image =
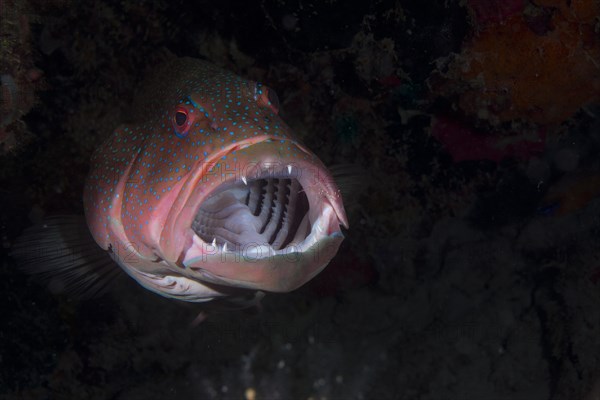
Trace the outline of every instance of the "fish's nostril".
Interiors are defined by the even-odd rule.
[[[175,116],[175,122],[177,125],[178,126],[183,127],[187,120],[187,116],[184,112],[178,111]]]

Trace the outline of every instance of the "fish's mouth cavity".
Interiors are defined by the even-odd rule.
[[[296,247],[308,237],[312,227],[309,200],[299,180],[291,176],[278,177],[266,176],[256,179],[251,179],[221,188],[201,203],[192,225],[192,230],[205,242],[231,251],[264,247],[271,251],[280,251],[284,249]]]
[[[313,273],[326,265],[333,254],[331,250],[343,240],[341,225],[348,227],[339,195],[339,191],[328,171],[312,154],[292,141],[288,147],[295,156],[282,158],[278,143],[270,140],[248,145],[244,144],[244,158],[233,168],[226,165],[227,170],[204,172],[200,179],[208,179],[194,186],[210,188],[189,199],[190,211],[181,222],[185,231],[186,243],[178,260],[178,266],[205,274],[209,272],[226,275],[235,273],[227,268],[254,262],[254,275],[237,278],[241,282],[257,280],[269,281],[273,275],[266,271],[279,265],[292,263],[299,266],[298,270],[285,278],[291,282],[300,283],[303,271]],[[280,289],[281,283],[271,282],[271,286],[262,286]],[[220,160],[224,152],[217,155]]]
[[[257,258],[296,252],[302,252],[333,231],[339,232],[339,222],[329,202],[317,193],[318,186],[296,176],[291,166],[287,165],[280,172],[266,171],[254,178],[246,178],[221,184],[206,198],[200,204],[190,227],[195,234],[194,243],[208,248],[208,252],[234,252]],[[333,219],[333,228],[329,228]]]

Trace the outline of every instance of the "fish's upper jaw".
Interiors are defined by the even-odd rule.
[[[195,212],[188,216],[186,231],[186,247],[179,259],[183,274],[213,284],[281,292],[293,290],[306,282],[323,269],[335,254],[343,238],[339,225],[348,225],[339,193],[329,173],[315,156],[303,149],[294,142],[286,141],[286,149],[294,148],[301,157],[281,157],[278,144],[268,140],[251,145],[238,154],[238,159],[244,160],[237,173],[215,184],[211,190],[195,199],[191,196],[190,201],[195,202]]]

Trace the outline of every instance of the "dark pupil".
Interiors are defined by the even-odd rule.
[[[187,114],[183,112],[179,111],[177,111],[175,117],[175,123],[179,126],[183,126],[185,123],[187,119]]]
[[[279,100],[277,95],[275,91],[273,90],[268,90],[268,99],[271,105],[272,105],[277,108],[279,107]]]

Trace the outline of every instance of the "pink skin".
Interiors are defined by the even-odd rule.
[[[321,271],[335,255],[343,239],[339,227],[340,223],[347,227],[348,223],[339,192],[331,176],[314,155],[303,149],[311,157],[310,161],[294,161],[294,167],[309,174],[299,174],[299,179],[305,188],[311,207],[318,211],[323,207],[330,211],[325,213],[326,221],[322,237],[314,245],[302,252],[277,257],[273,256],[260,259],[241,253],[222,254],[198,238],[194,241],[195,234],[190,226],[199,206],[219,185],[241,180],[241,175],[236,174],[225,180],[207,172],[210,162],[205,162],[198,166],[185,182],[178,185],[169,196],[163,198],[156,208],[152,221],[144,231],[147,241],[132,246],[121,224],[110,224],[110,236],[116,239],[121,252],[116,252],[114,258],[129,274],[149,289],[160,294],[187,300],[180,292],[188,294],[194,301],[198,301],[194,294],[203,299],[216,297],[222,294],[201,282],[207,282],[219,285],[286,293],[301,286]],[[254,140],[246,142],[239,142],[239,146],[254,144],[258,154],[246,162],[240,161],[240,171],[249,171],[248,176],[254,176],[258,162],[285,165],[290,161],[278,160],[271,144],[263,141]],[[117,220],[121,211],[121,201],[114,201],[112,209],[112,220]],[[165,268],[172,271],[178,276],[168,280],[155,276],[158,270],[166,277]],[[181,262],[188,254],[200,260],[186,266]],[[125,180],[117,185],[117,191],[122,193],[125,186]],[[216,152],[213,159],[219,159],[222,153]],[[232,145],[223,152],[231,152]],[[215,185],[210,185],[211,180],[217,181]]]

